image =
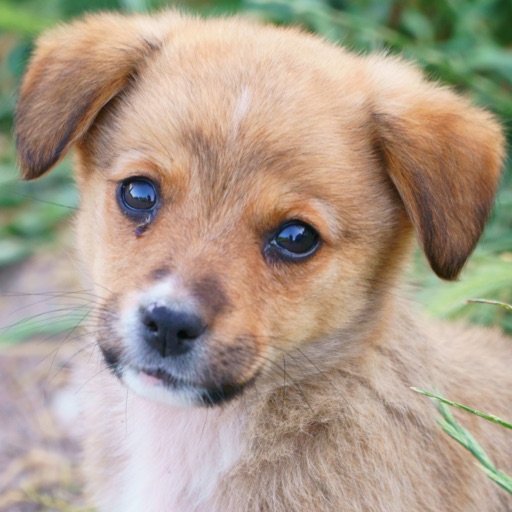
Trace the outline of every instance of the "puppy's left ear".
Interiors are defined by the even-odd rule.
[[[504,138],[500,127],[489,113],[471,105],[469,101],[455,94],[451,90],[426,81],[412,66],[391,58],[379,57],[371,65],[374,82],[373,116],[379,145],[383,154],[387,171],[397,189],[423,249],[432,268],[439,277],[450,280],[456,279],[482,233],[490,212],[499,181],[504,149]]]

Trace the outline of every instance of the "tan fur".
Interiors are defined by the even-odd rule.
[[[356,56],[297,30],[260,26],[236,19],[204,21],[170,13],[153,16],[96,15],[49,33],[40,41],[21,87],[16,132],[23,177],[33,179],[48,171],[74,143],[77,148],[76,170],[83,203],[78,218],[78,242],[92,288],[98,296],[98,342],[102,348],[125,350],[113,326],[132,305],[137,293],[169,275],[179,278],[179,293],[194,295],[209,325],[207,381],[242,384],[257,379],[231,407],[244,424],[240,457],[222,476],[206,511],[512,511],[510,498],[478,469],[473,458],[445,435],[436,423],[434,408],[408,389],[413,386],[440,392],[451,399],[507,417],[510,413],[512,344],[496,331],[424,323],[407,296],[399,277],[410,252],[413,227],[433,269],[442,278],[456,278],[482,232],[497,188],[504,139],[493,117],[447,89],[426,81],[414,67],[392,56]],[[103,510],[114,510],[123,467],[131,455],[123,444],[123,433],[103,420],[122,421],[124,392],[113,376],[103,375],[90,383],[86,448],[91,488]],[[315,255],[299,264],[269,263],[261,253],[265,236],[287,219],[301,219],[316,227],[324,243]],[[159,182],[164,205],[142,235],[121,213],[114,197],[117,182],[141,174]],[[503,429],[467,415],[459,416],[502,470],[512,471],[512,444]],[[212,413],[212,432],[222,431],[222,420]]]

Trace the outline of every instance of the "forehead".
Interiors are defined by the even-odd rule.
[[[108,139],[108,150],[117,157],[112,168],[123,173],[140,165],[155,167],[165,180],[195,183],[212,198],[216,192],[221,195],[226,188],[243,187],[246,193],[265,186],[275,194],[326,198],[335,190],[343,188],[344,176],[350,181],[368,158],[370,141],[365,130],[369,115],[365,106],[366,96],[361,84],[363,71],[357,59],[312,37],[297,33],[287,34],[267,28],[246,26],[251,34],[239,33],[239,25],[228,26],[223,30],[191,30],[170,37],[148,60],[120,102],[116,117],[115,136]]]

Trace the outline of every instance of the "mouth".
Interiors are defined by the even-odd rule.
[[[239,396],[254,383],[256,376],[242,383],[221,382],[208,385],[200,384],[182,379],[161,368],[154,369],[129,365],[121,365],[119,356],[108,350],[102,350],[107,367],[122,383],[139,395],[156,401],[179,406],[193,406],[212,407],[224,404]]]
[[[143,396],[170,403],[178,402],[181,406],[185,401],[190,405],[197,405],[211,407],[227,403],[240,395],[252,383],[253,379],[243,384],[221,383],[210,386],[199,385],[178,378],[166,371],[161,369],[154,370],[129,368],[124,371],[123,382],[129,387]]]

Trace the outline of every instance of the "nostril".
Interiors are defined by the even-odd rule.
[[[147,319],[143,321],[145,325],[149,331],[156,334],[158,331],[158,326],[155,321],[154,321],[150,319]]]
[[[180,340],[186,340],[191,338],[190,334],[187,331],[183,330],[179,330],[177,333],[177,338]]]
[[[179,341],[188,341],[193,340],[197,338],[201,335],[204,330],[204,326],[198,317],[188,317],[185,322],[183,326],[176,331],[176,336]]]

